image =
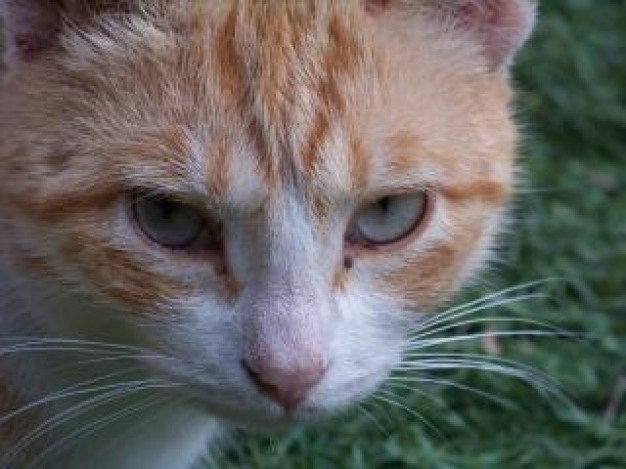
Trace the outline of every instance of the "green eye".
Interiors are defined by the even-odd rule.
[[[204,212],[190,204],[179,201],[172,197],[160,195],[150,195],[143,192],[138,192],[133,195],[132,206],[133,217],[137,225],[149,239],[166,248],[176,250],[207,247],[217,242],[219,235],[211,224]]]
[[[348,242],[359,243],[372,248],[389,245],[402,241],[416,231],[425,218],[429,206],[428,197],[424,192],[402,195],[397,195],[384,197],[362,208],[357,214],[348,233]]]

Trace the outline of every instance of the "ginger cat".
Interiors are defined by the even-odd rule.
[[[536,6],[531,0],[168,0],[0,0],[5,26],[5,57],[0,73],[0,329],[0,467],[125,468],[175,469],[189,467],[226,423],[252,428],[277,428],[334,414],[373,393],[400,362],[410,329],[458,290],[485,262],[513,190],[517,133],[510,116],[509,64],[533,28]]]

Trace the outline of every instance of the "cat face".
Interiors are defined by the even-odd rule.
[[[532,15],[528,2],[461,2],[448,10],[425,1],[401,7],[391,2],[339,2],[241,2],[165,2],[113,16],[105,2],[96,2],[89,13],[69,5],[28,17],[9,1],[6,7],[16,18],[9,40],[8,66],[0,92],[0,193],[5,203],[0,231],[11,267],[30,287],[32,307],[50,334],[130,343],[160,355],[140,359],[143,372],[176,381],[199,408],[250,424],[264,425],[318,417],[350,405],[374,391],[398,362],[410,327],[455,292],[483,263],[498,227],[513,184],[515,131],[508,114],[510,94],[504,67],[528,30]],[[83,28],[60,27],[56,17],[73,17]],[[40,32],[49,23],[55,32],[51,44]],[[35,23],[39,35],[27,34]]]

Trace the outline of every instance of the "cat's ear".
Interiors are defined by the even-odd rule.
[[[4,26],[5,62],[10,63],[21,60],[31,60],[53,45],[61,28],[62,20],[62,0],[0,0],[0,12]]]
[[[385,0],[366,0],[368,9],[374,13],[381,13],[389,9],[405,7],[411,7],[421,14],[426,14],[435,21],[439,22],[442,27],[451,30],[462,31],[478,42],[490,64],[496,69],[506,68],[511,62],[516,53],[528,38],[534,27],[539,0]]]
[[[17,61],[27,61],[37,59],[41,54],[57,45],[64,22],[79,24],[98,14],[108,10],[122,11],[129,2],[125,0],[0,0],[0,16],[4,26],[4,36],[5,62],[10,64]]]

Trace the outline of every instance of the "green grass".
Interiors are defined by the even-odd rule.
[[[546,297],[487,314],[504,315],[512,313],[549,322],[566,330],[583,332],[593,337],[585,342],[559,339],[518,338],[501,341],[502,356],[533,365],[557,379],[575,403],[576,410],[553,399],[551,403],[522,383],[485,373],[457,372],[443,376],[505,397],[518,407],[503,408],[461,391],[434,386],[419,388],[431,397],[416,392],[403,394],[402,402],[425,415],[444,436],[439,436],[409,413],[386,405],[372,410],[384,431],[362,413],[354,412],[314,428],[298,429],[284,438],[239,437],[231,449],[218,451],[210,467],[231,468],[504,468],[626,468],[626,401],[612,420],[604,417],[609,398],[620,376],[626,376],[626,0],[568,0],[564,2],[542,2],[542,18],[537,34],[521,57],[514,74],[523,93],[519,103],[521,120],[526,124],[527,142],[524,148],[526,179],[515,213],[516,222],[501,249],[501,264],[485,277],[488,287],[467,294],[468,298],[535,279],[560,278],[541,288]],[[480,343],[460,350],[480,351]]]

